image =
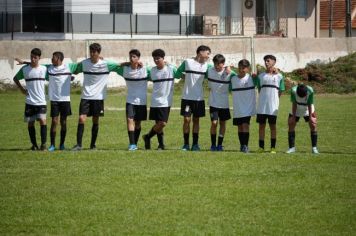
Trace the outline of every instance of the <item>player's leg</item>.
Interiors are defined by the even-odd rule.
[[[136,145],[137,145],[141,131],[141,120],[136,120],[134,121],[135,123],[134,132],[135,140],[134,140]]]
[[[82,148],[82,141],[84,130],[85,123],[88,115],[91,115],[90,110],[90,100],[82,99],[81,100],[79,108],[79,114],[77,130],[77,135],[76,140],[77,138],[77,144],[71,149],[74,151],[80,151]]]
[[[135,120],[134,122],[135,112],[134,105],[129,103],[126,103],[126,119],[127,129],[129,141],[129,145],[128,149],[129,151],[133,151],[137,150],[137,147],[135,143]]]
[[[96,115],[92,117],[92,123],[91,138],[90,149],[94,150],[95,148],[96,150],[96,140],[98,135],[99,125],[99,116],[96,116]]]
[[[47,149],[50,151],[54,151],[55,149],[55,145],[56,131],[59,120],[59,117],[57,116],[53,117],[52,118],[50,132],[50,141],[51,143],[49,148]]]
[[[64,146],[67,130],[67,116],[61,116],[60,119],[61,130],[60,133],[60,150],[64,150],[65,148],[65,146]]]
[[[191,116],[192,114],[190,101],[182,99],[181,102],[181,106],[180,115],[183,116],[183,124],[182,129],[184,141],[184,146],[183,144],[182,150],[185,151],[190,150],[189,142],[190,128]]]
[[[219,126],[220,124],[219,130],[218,143],[217,147],[217,151],[223,151],[223,141],[226,129],[226,121],[224,120],[219,120]]]
[[[211,106],[209,112],[210,110],[211,125],[210,130],[211,142],[211,146],[210,150],[212,151],[216,151],[217,148],[216,141],[218,121],[218,112],[212,107]]]
[[[199,142],[199,137],[200,121],[199,123],[200,119],[199,117],[194,117],[193,115],[193,127],[192,132],[193,130],[193,136],[192,151],[199,151],[200,149],[198,142]]]
[[[35,121],[29,121],[28,124],[28,131],[30,139],[30,140],[32,144],[31,150],[37,150],[39,149],[37,144],[36,135],[35,125]]]
[[[243,123],[242,123],[241,127],[241,131],[242,135],[243,145],[242,152],[248,153],[249,151],[248,147],[249,139],[249,121],[250,117],[248,117],[248,122],[247,120]]]
[[[38,119],[38,120],[40,124],[40,128],[41,142],[40,150],[42,150],[42,151],[46,150],[47,133],[46,117],[42,117]]]
[[[158,148],[159,150],[163,150],[165,149],[164,140],[164,133],[163,131],[164,127],[168,124],[166,123],[168,122],[164,121],[161,120],[156,123],[156,127],[155,130],[156,128],[158,143],[159,143]]]
[[[318,136],[317,131],[317,118],[315,113],[314,112],[311,116],[311,118],[309,120],[309,125],[311,133],[312,151],[313,154],[319,154],[319,152],[317,148],[317,140]]]
[[[295,151],[295,129],[297,122],[297,117],[293,117],[290,113],[289,115],[288,122],[288,140],[289,148],[286,153],[294,153]]]
[[[259,123],[259,148],[258,152],[264,152],[265,142],[264,140],[265,138],[266,119],[266,115],[261,114],[257,114],[257,123]]]

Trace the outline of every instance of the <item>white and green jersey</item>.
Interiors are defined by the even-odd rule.
[[[30,105],[46,105],[45,86],[45,80],[48,80],[47,68],[45,66],[41,65],[35,68],[31,67],[31,65],[24,65],[18,72],[15,76],[16,79],[19,80],[25,79],[26,84],[26,88],[28,92],[25,102]]]
[[[296,116],[299,117],[309,116],[308,106],[311,105],[312,112],[314,112],[314,103],[313,99],[314,95],[314,92],[312,88],[313,87],[307,86],[307,96],[303,97],[299,97],[297,94],[297,87],[299,86],[293,86],[291,90],[291,102],[297,104]]]
[[[47,65],[47,68],[49,79],[48,93],[50,102],[51,101],[70,101],[71,74],[76,71],[77,65],[76,63],[71,63],[67,64],[63,64],[59,66],[49,65]]]
[[[98,63],[92,63],[90,59],[85,59],[77,65],[76,73],[80,73],[83,72],[84,76],[83,82],[83,86],[81,98],[91,100],[103,100],[106,98],[107,86],[107,82],[110,71],[115,71],[117,67],[117,63],[110,62],[103,60],[99,59]]]
[[[231,73],[229,74],[228,75],[225,69],[221,70],[223,71],[217,72],[214,67],[212,67],[208,69],[206,77],[208,78],[208,87],[210,88],[209,101],[209,106],[217,108],[229,108],[229,89],[230,85]]]
[[[148,68],[144,67],[139,68],[135,69],[132,69],[131,66],[123,66],[125,67],[120,67],[115,71],[124,78],[126,82],[127,89],[127,93],[126,102],[130,104],[137,105],[146,105],[147,103],[147,83],[150,71]]]
[[[202,64],[197,61],[194,59],[186,59],[179,67],[177,71],[177,77],[179,78],[181,77],[183,72],[185,73],[185,78],[183,90],[182,95],[182,99],[197,101],[204,101],[203,86],[202,86],[205,76],[205,75],[208,69],[211,65],[208,65],[208,63],[204,63]]]
[[[255,87],[257,81],[252,78],[250,74],[246,74],[243,78],[240,78],[236,75],[231,78],[231,88],[233,100],[233,117],[238,118],[252,116],[256,115],[256,92]]]
[[[280,73],[276,74],[264,73],[258,74],[257,85],[259,92],[259,100],[257,110],[257,114],[261,114],[272,115],[277,116],[279,107],[279,92],[285,90],[284,78]]]
[[[174,83],[174,79],[176,72],[176,67],[172,65],[167,65],[163,67],[165,68],[159,69],[156,67],[151,68],[150,77],[153,83],[153,86],[151,98],[151,107],[171,107],[172,105],[173,97]]]

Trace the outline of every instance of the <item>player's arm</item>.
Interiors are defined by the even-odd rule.
[[[75,70],[71,73],[75,74],[78,74],[83,72],[83,67],[82,62],[81,62],[77,64]]]
[[[175,76],[175,78],[180,79],[184,79],[183,73],[185,72],[185,61],[183,61],[176,71]]]
[[[147,76],[147,80],[152,81],[151,74],[151,67],[147,66],[146,69]]]
[[[28,95],[28,93],[27,89],[25,89],[22,85],[19,80],[24,79],[23,69],[22,67],[14,77],[13,80],[14,82],[23,94]]]
[[[282,94],[284,90],[285,92],[285,87],[284,78],[281,74],[280,76],[282,77],[280,81],[279,88],[279,93],[278,91],[279,98]]]

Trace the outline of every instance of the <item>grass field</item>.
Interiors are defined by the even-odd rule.
[[[24,97],[18,92],[0,93],[1,120],[0,165],[0,234],[71,235],[103,234],[198,235],[206,234],[221,235],[295,235],[356,235],[356,95],[316,95],[316,104],[319,120],[319,150],[321,154],[317,156],[311,154],[310,137],[307,124],[303,122],[298,123],[296,138],[297,153],[293,155],[283,154],[287,147],[287,115],[291,107],[288,95],[282,96],[278,124],[277,155],[253,153],[258,147],[256,122],[251,123],[250,154],[240,154],[236,128],[229,122],[224,143],[226,152],[210,152],[209,117],[201,120],[200,144],[204,150],[200,152],[183,152],[179,150],[182,144],[181,121],[178,110],[172,111],[169,123],[165,131],[166,151],[144,151],[141,139],[139,145],[141,151],[127,152],[128,141],[124,113],[116,108],[124,108],[125,98],[123,92],[115,91],[110,93],[105,104],[105,116],[101,119],[96,151],[85,150],[81,152],[57,151],[53,153],[28,151],[30,145],[26,125],[23,121]],[[79,94],[73,94],[72,99],[73,115],[69,119],[66,147],[74,146],[78,108]],[[90,141],[91,121],[86,123],[83,144],[87,149]],[[149,130],[153,122],[148,121],[143,123],[143,133]],[[179,97],[175,96],[175,107],[179,106]],[[154,137],[153,146],[158,145]],[[36,125],[38,136],[39,141],[39,129]]]

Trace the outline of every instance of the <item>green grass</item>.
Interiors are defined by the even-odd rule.
[[[291,107],[288,96],[282,96],[278,121],[277,154],[240,154],[236,128],[229,121],[224,144],[226,151],[221,153],[210,153],[209,118],[205,117],[201,122],[200,143],[204,151],[196,153],[179,151],[182,141],[181,127],[182,121],[178,111],[173,111],[164,134],[168,151],[146,151],[126,152],[128,142],[124,111],[106,109],[105,116],[101,119],[96,151],[85,150],[81,152],[57,151],[53,153],[27,151],[30,146],[26,125],[23,121],[24,97],[18,92],[0,93],[1,121],[0,170],[0,234],[33,234],[40,235],[47,234],[68,235],[101,234],[200,235],[204,234],[225,235],[253,235],[257,234],[278,235],[294,234],[303,235],[354,235],[356,231],[356,140],[354,136],[356,129],[356,95],[316,95],[316,104],[319,120],[319,148],[321,153],[318,157],[311,154],[309,131],[306,123],[300,122],[297,128],[296,144],[298,153],[289,156],[283,153],[287,148],[287,115]],[[73,94],[72,99],[73,116],[69,118],[66,147],[74,146],[78,109],[79,95]],[[125,94],[119,91],[110,92],[105,108],[124,108]],[[257,149],[257,125],[252,121],[250,145],[253,152]],[[86,124],[83,145],[89,147],[91,123],[89,119]],[[143,132],[147,132],[152,124],[151,120],[143,123]],[[175,106],[179,106],[179,97],[175,96]],[[153,146],[158,145],[154,137]],[[140,139],[139,147],[144,147]]]

